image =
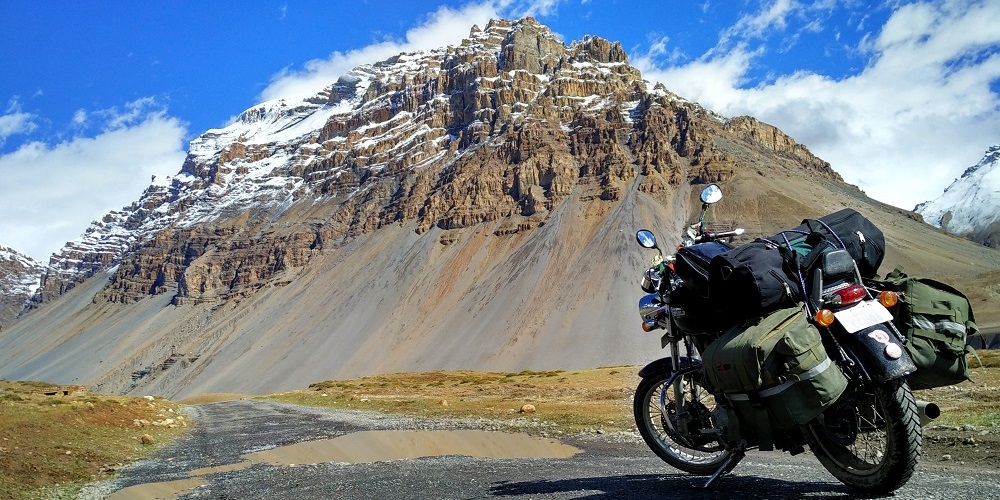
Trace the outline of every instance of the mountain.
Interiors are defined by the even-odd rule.
[[[642,363],[660,356],[658,335],[642,334],[637,314],[638,280],[652,256],[634,242],[637,228],[653,229],[668,249],[697,206],[697,195],[704,183],[720,182],[727,197],[710,212],[716,228],[742,225],[750,235],[768,234],[847,206],[863,212],[884,230],[890,243],[885,266],[901,264],[964,282],[985,306],[976,312],[979,322],[1000,321],[1000,301],[991,289],[1000,271],[1000,252],[936,231],[913,214],[872,201],[784,132],[750,117],[724,118],[642,79],[619,44],[594,36],[566,44],[532,18],[474,27],[461,45],[405,54],[354,69],[308,100],[279,99],[252,107],[226,128],[207,131],[193,142],[178,175],[156,179],[134,204],[107,215],[52,258],[30,312],[0,334],[0,377],[84,384],[96,391],[181,397],[206,392],[272,392],[302,387],[319,380],[377,373],[445,369],[567,369]]]
[[[45,266],[27,256],[21,254],[10,248],[0,245],[0,293],[0,330],[14,321],[21,314],[29,300],[38,288],[41,277],[45,272]]]
[[[926,221],[951,233],[969,238],[980,243],[996,248],[1000,248],[1000,145],[989,148],[981,161],[968,169],[946,189],[939,198],[918,205],[914,210],[922,215]]]

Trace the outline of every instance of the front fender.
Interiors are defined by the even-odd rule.
[[[639,378],[645,378],[665,372],[672,372],[674,369],[671,357],[664,357],[656,360],[648,364],[638,372]],[[701,360],[684,356],[680,356],[680,368],[682,369],[694,366],[701,366]]]
[[[837,332],[836,338],[847,351],[860,363],[870,379],[876,381],[885,381],[905,376],[916,371],[916,367],[904,346],[900,342],[890,326],[880,324],[865,328],[855,333]],[[900,356],[895,360],[886,353],[896,348],[889,345],[894,345],[899,348]]]

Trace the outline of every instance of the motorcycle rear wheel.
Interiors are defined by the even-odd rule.
[[[892,492],[906,484],[914,472],[922,447],[921,427],[916,404],[906,380],[897,379],[879,383],[864,383],[845,395],[836,405],[825,412],[821,421],[812,423],[807,427],[806,436],[812,450],[823,466],[840,481],[853,488],[870,493],[884,494]]]
[[[703,386],[701,381],[702,373],[700,369],[690,369],[679,373],[674,382],[679,382],[683,389],[682,402],[678,404],[673,383],[669,383],[672,373],[668,371],[655,374],[643,379],[636,389],[634,400],[634,416],[639,431],[647,445],[663,460],[674,468],[696,475],[710,475],[716,472],[730,455],[716,440],[698,432],[699,430],[713,428],[712,413],[716,406],[714,398]],[[684,424],[677,418],[686,415],[690,417],[684,431],[676,428]]]

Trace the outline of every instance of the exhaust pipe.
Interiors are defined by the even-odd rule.
[[[928,425],[933,420],[939,417],[941,413],[940,408],[934,403],[920,400],[916,400],[916,403],[921,426]]]

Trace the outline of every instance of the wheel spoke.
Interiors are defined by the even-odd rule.
[[[871,466],[877,466],[884,459],[888,438],[884,425],[885,421],[873,399],[873,404],[859,412],[860,426],[862,430],[858,435],[854,444],[850,447],[852,454],[862,462]]]
[[[873,493],[888,493],[905,484],[914,471],[920,452],[920,428],[912,395],[904,380],[893,380],[879,383],[859,383],[851,393],[846,393],[838,405],[824,413],[824,420],[810,426],[810,444],[821,463],[840,480],[851,486]]]
[[[656,431],[655,437],[665,451],[683,460],[694,462],[715,461],[723,452],[716,442],[700,446],[692,446],[676,427],[679,422],[678,417],[684,416],[689,419],[707,420],[715,401],[707,391],[700,390],[700,385],[694,381],[685,379],[680,383],[685,390],[682,393],[683,403],[678,404],[673,384],[660,383],[647,400],[649,422]],[[676,411],[678,407],[682,408],[681,412]]]

